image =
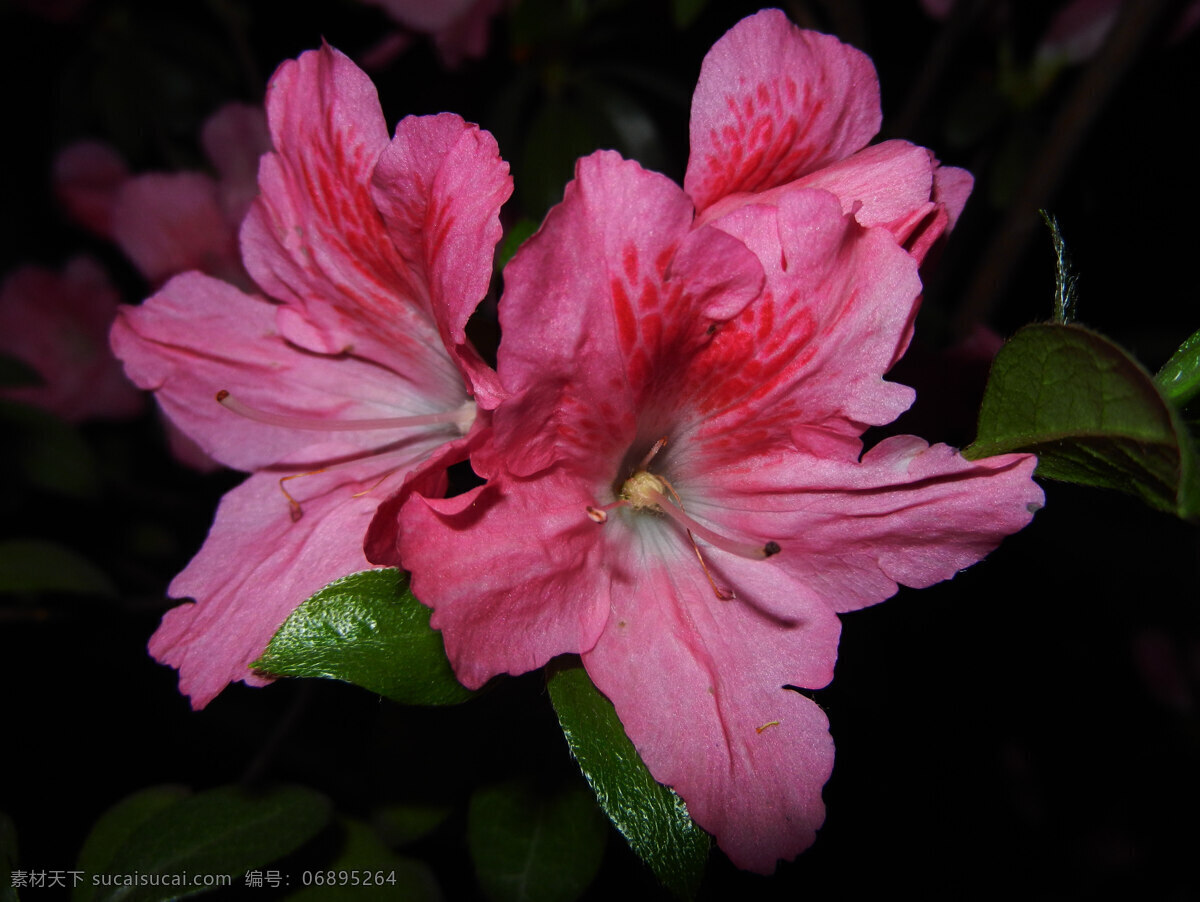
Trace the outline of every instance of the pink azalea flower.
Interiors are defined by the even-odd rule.
[[[941,166],[930,151],[899,139],[866,146],[878,131],[882,118],[877,77],[869,56],[829,35],[799,29],[779,10],[770,8],[743,20],[716,42],[704,60],[693,99],[690,126],[691,153],[683,185],[697,209],[699,223],[710,222],[747,203],[774,203],[782,194],[806,188],[822,188],[840,197],[845,212],[854,214],[861,226],[885,226],[920,261],[938,237],[954,225],[973,187],[973,178],[965,170]]]
[[[499,673],[523,673],[567,652],[579,654],[655,778],[674,788],[737,866],[765,873],[810,845],[825,815],[820,792],[832,769],[833,746],[822,709],[792,688],[821,689],[832,677],[842,613],[883,601],[903,585],[922,587],[950,578],[1028,523],[1043,500],[1029,454],[967,462],[954,449],[909,436],[888,438],[863,454],[863,429],[890,422],[912,403],[912,390],[882,379],[907,345],[921,289],[917,256],[902,247],[913,213],[934,214],[931,164],[896,168],[895,177],[916,179],[861,202],[848,202],[842,162],[873,128],[857,93],[876,90],[857,59],[816,36],[800,32],[820,66],[835,60],[832,74],[814,79],[786,52],[761,53],[734,82],[761,100],[754,76],[772,60],[801,81],[762,101],[801,100],[814,117],[807,131],[788,115],[781,126],[753,126],[736,165],[721,166],[705,152],[687,191],[608,152],[582,159],[562,202],[506,268],[499,373],[507,398],[494,410],[490,434],[470,459],[487,483],[458,497],[440,498],[437,471],[456,458],[450,453],[426,465],[378,515],[368,540],[368,556],[410,568],[415,595],[430,607],[460,681],[475,688]],[[771,12],[754,17],[735,31],[778,22]],[[730,102],[710,110],[743,116],[746,105]],[[794,161],[775,176],[766,159]],[[794,154],[776,146],[779,134],[797,145]],[[726,51],[746,35],[723,39]]]
[[[327,46],[282,65],[270,82],[267,110],[275,152],[262,158],[257,198],[240,233],[245,267],[267,296],[253,295],[198,272],[177,276],[139,308],[124,307],[112,333],[113,345],[136,384],[154,390],[163,410],[214,459],[254,474],[224,498],[205,546],[168,589],[173,597],[196,599],[168,612],[149,645],[155,658],[179,669],[181,689],[199,709],[234,679],[261,686],[265,679],[247,669],[297,604],[337,577],[368,568],[361,541],[379,500],[397,487],[412,466],[445,443],[467,443],[476,407],[495,406],[495,377],[467,342],[462,328],[489,285],[494,245],[501,235],[498,210],[511,191],[511,181],[492,136],[450,114],[404,119],[390,142],[374,86],[348,58]]]
[[[60,274],[38,266],[25,266],[10,274],[0,286],[0,352],[26,362],[42,379],[41,385],[3,389],[3,397],[43,407],[72,423],[92,419],[120,419],[135,416],[143,407],[142,395],[124,376],[119,365],[108,349],[107,335],[117,311],[119,297],[102,269],[92,260],[80,257],[69,262]]]
[[[132,176],[117,151],[100,142],[84,141],[64,149],[54,163],[54,181],[59,198],[74,219],[95,232],[114,241],[152,284],[160,284],[173,275],[196,269],[248,288],[252,285],[238,256],[237,231],[257,191],[255,179],[260,155],[271,149],[263,110],[243,104],[228,104],[213,114],[205,124],[200,139],[218,174],[216,178],[204,172],[148,173]]]

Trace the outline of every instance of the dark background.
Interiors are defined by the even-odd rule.
[[[954,580],[845,617],[836,681],[815,696],[829,714],[839,759],[825,793],[829,816],[815,846],[769,879],[739,873],[717,852],[700,896],[831,899],[909,892],[924,898],[1196,899],[1200,662],[1200,547],[1195,529],[1117,494],[1046,483],[1047,505],[1030,527]],[[69,869],[92,823],[109,805],[143,786],[178,782],[199,789],[251,779],[298,782],[328,793],[339,811],[364,818],[386,801],[439,801],[456,811],[436,832],[405,852],[427,860],[450,900],[478,895],[463,837],[466,799],[476,787],[520,773],[566,782],[577,779],[539,674],[508,680],[486,697],[450,710],[405,709],[345,684],[285,681],[260,690],[231,686],[203,712],[191,713],[172,672],[149,659],[144,644],[169,604],[164,587],[202,542],[218,498],[239,476],[188,472],[168,455],[155,416],[128,424],[86,424],[81,433],[97,458],[101,482],[91,497],[64,497],[27,483],[14,457],[0,491],[0,538],[47,538],[81,552],[117,584],[119,596],[0,594],[1,809],[15,820],[23,869]],[[55,267],[81,251],[101,259],[131,304],[148,289],[117,249],[72,225],[53,201],[48,166],[59,148],[84,136],[113,142],[137,171],[204,167],[196,136],[203,120],[225,100],[258,102],[274,65],[326,40],[355,57],[396,27],[379,10],[352,2],[309,4],[283,2],[94,0],[59,22],[10,1],[0,6],[5,130],[0,207],[0,274],[29,262]],[[961,445],[969,442],[985,369],[946,352],[972,323],[1005,333],[1050,315],[1054,272],[1049,239],[1038,224],[996,293],[973,286],[1027,178],[1043,164],[1046,141],[1061,130],[1088,63],[1068,68],[1041,89],[1015,90],[1005,76],[1026,68],[1055,4],[983,3],[954,40],[913,1],[791,4],[794,20],[838,33],[873,56],[882,82],[885,133],[932,147],[944,162],[970,168],[980,181],[958,230],[927,266],[927,299],[912,352],[893,378],[918,386],[918,405],[897,428]],[[1153,371],[1199,323],[1194,267],[1200,174],[1191,133],[1198,105],[1197,35],[1172,40],[1166,24],[1136,50],[1058,178],[1037,202],[1057,214],[1081,277],[1079,319],[1125,345]],[[659,131],[646,163],[681,180],[687,153],[687,106],[704,51],[756,4],[711,1],[688,27],[678,27],[666,2],[598,4],[587,28],[532,29],[504,16],[494,23],[488,56],[447,72],[425,39],[374,75],[390,126],[403,115],[453,110],[495,132],[518,183],[505,217],[538,219],[569,177],[571,159],[607,143],[604,122],[547,138],[545,111],[570,106],[573,74],[635,94]],[[653,879],[613,832],[591,899],[656,888]]]

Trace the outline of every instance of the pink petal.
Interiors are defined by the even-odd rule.
[[[147,174],[131,178],[122,185],[115,198],[112,211],[112,231],[114,239],[150,282],[157,284],[181,272],[197,270],[235,282],[246,282],[239,258],[235,233],[223,214],[215,181],[202,173],[185,172],[172,174]]]
[[[205,545],[168,588],[172,597],[197,599],[168,612],[149,644],[150,653],[159,661],[180,670],[180,691],[189,696],[195,709],[202,708],[233,680],[259,686],[269,681],[247,669],[259,657],[280,625],[299,604],[337,577],[371,568],[362,552],[361,538],[381,496],[372,494],[357,495],[377,485],[383,460],[376,459],[355,470],[345,467],[289,481],[287,490],[303,504],[303,517],[293,522],[277,474],[259,473],[225,495]]]
[[[698,221],[711,222],[747,203],[776,203],[784,193],[804,188],[819,188],[837,195],[845,213],[853,213],[860,224],[870,226],[897,224],[891,230],[896,233],[905,221],[925,214],[931,208],[930,197],[933,182],[931,158],[928,151],[904,141],[894,140],[866,148],[843,160],[836,161],[795,181],[758,193],[726,196],[705,210]]]
[[[954,228],[974,185],[974,180],[970,173],[962,169],[940,166],[934,158],[932,202],[924,214],[918,214],[901,223],[893,223],[888,226],[918,262],[922,261],[940,237]]]
[[[934,174],[934,185],[932,199],[946,208],[949,218],[948,230],[953,229],[957,222],[974,187],[974,177],[966,170],[960,168],[935,165]]]
[[[119,364],[107,347],[107,333],[118,308],[118,295],[101,268],[88,258],[73,259],[60,274],[37,266],[25,266],[8,275],[0,287],[0,351],[24,362],[38,373],[44,385],[3,389],[3,397],[42,407],[71,422],[93,419],[121,419],[136,415],[143,408],[144,398],[122,374]]]
[[[804,456],[772,460],[766,455],[748,455],[741,465],[688,474],[685,488],[689,512],[702,522],[713,522],[722,532],[760,541],[776,538],[783,549],[768,561],[838,612],[858,609],[892,596],[900,583],[918,589],[949,578],[987,555],[1003,538],[1024,528],[1044,502],[1043,492],[1031,478],[1037,460],[1031,455],[1011,454],[970,462],[946,445],[931,446],[914,436],[895,436],[880,443],[859,462]],[[714,551],[714,567],[721,568],[723,557]]]
[[[607,618],[610,604],[609,581],[602,568],[601,528],[587,517],[586,508],[593,500],[576,481],[555,472],[533,481],[502,488],[497,482],[449,499],[429,499],[413,494],[400,512],[399,557],[413,572],[413,595],[435,608],[430,625],[442,631],[448,655],[462,684],[475,689],[499,673],[520,674],[541,666],[555,655],[591,648]]]
[[[719,224],[755,251],[767,275],[767,290],[737,318],[718,329],[707,348],[684,363],[687,413],[680,415],[675,453],[715,460],[741,460],[748,448],[797,445],[843,458],[857,459],[858,438],[866,424],[881,425],[890,422],[912,403],[913,390],[883,379],[904,347],[921,289],[915,261],[882,229],[864,230],[844,213],[836,197],[822,191],[802,190],[781,195],[778,208],[746,207],[723,218]],[[695,422],[697,447],[688,448],[689,422]]]
[[[712,47],[704,61],[693,99],[690,130],[691,154],[683,186],[700,210],[733,193],[766,191],[845,158],[866,145],[879,129],[881,119],[878,84],[872,63],[864,54],[832,37],[796,28],[780,10],[765,10],[738,23]]]
[[[471,467],[479,472],[478,461],[475,456],[480,447],[490,441],[492,435],[490,411],[480,408],[467,435],[439,446],[425,459],[410,469],[399,489],[381,503],[364,540],[364,550],[369,560],[377,564],[407,568],[399,552],[399,537],[397,526],[400,511],[411,495],[417,494],[429,498],[441,499],[446,495],[449,484],[449,467],[471,460]]]
[[[201,134],[201,141],[207,155],[218,172],[220,201],[227,222],[236,229],[241,223],[258,192],[257,177],[260,157],[271,150],[270,137],[264,112],[261,107],[238,103],[230,103],[222,107],[205,122]]]
[[[118,189],[130,175],[124,160],[116,150],[109,145],[93,141],[81,141],[66,148],[54,159],[53,178],[55,193],[71,218],[93,232],[106,238],[111,236],[112,207]]]
[[[487,292],[492,276],[494,250],[503,233],[499,218],[500,208],[512,193],[512,179],[492,135],[450,113],[437,116],[407,117],[398,125],[395,138],[384,151],[373,175],[372,197],[386,223],[392,241],[412,273],[425,288],[444,345],[454,351],[480,402],[489,407],[498,402],[500,388],[493,371],[483,362],[465,337],[465,324]]]
[[[825,815],[820,793],[832,769],[834,751],[824,714],[816,704],[785,686],[821,687],[831,679],[839,632],[837,617],[819,605],[796,605],[789,620],[783,622],[756,610],[751,602],[757,588],[739,584],[738,600],[718,600],[681,536],[676,539],[676,554],[658,562],[631,561],[637,581],[634,589],[612,595],[613,610],[602,638],[582,658],[590,676],[615,705],[626,731],[656,779],[676,789],[696,822],[712,834],[736,866],[764,873],[773,872],[778,858],[791,858],[810,845]],[[769,561],[751,565],[769,571]],[[780,585],[768,588],[776,594],[787,587]]]
[[[275,306],[220,281],[195,273],[179,276],[139,307],[123,307],[111,333],[114,351],[124,361],[129,378],[141,387],[154,391],[165,413],[210,455],[226,465],[251,470],[284,462],[312,466],[326,458],[313,447],[327,438],[321,430],[283,428],[244,418],[215,402],[216,393],[224,389],[246,404],[271,413],[329,421],[416,415],[456,409],[466,398],[461,384],[449,399],[428,395],[385,368],[347,356],[327,357],[300,351],[285,342],[275,328]],[[409,429],[338,432],[338,439],[350,449],[365,451],[399,442],[397,450],[413,461],[420,459],[433,447],[458,435],[452,425],[443,430]]]
[[[211,457],[192,439],[168,417],[162,414],[160,407],[160,416],[166,436],[168,447],[173,457],[182,464],[203,473],[212,472],[221,468],[220,464]]]
[[[564,199],[506,268],[501,314],[503,333],[499,370],[506,391],[523,394],[521,401],[498,410],[495,422],[510,472],[528,475],[558,459],[602,460],[629,444],[656,367],[663,366],[662,379],[677,381],[676,360],[708,340],[709,327],[741,310],[761,286],[761,268],[741,244],[712,229],[691,230],[691,204],[674,183],[612,153],[603,151],[578,161],[576,179],[568,185]]]
[[[408,359],[418,382],[445,380],[444,389],[461,379],[442,352],[424,288],[390,240],[383,221],[371,197],[371,175],[389,140],[376,93],[370,79],[341,53],[327,46],[280,65],[270,84],[266,108],[275,152],[263,156],[259,177],[260,194],[243,224],[241,239],[246,268],[266,294],[287,304],[278,321],[285,338],[319,353],[337,353],[352,348],[357,355],[378,361]]]

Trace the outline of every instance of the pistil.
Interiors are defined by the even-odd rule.
[[[681,525],[692,535],[698,536],[708,544],[727,552],[745,558],[755,560],[765,559],[779,553],[781,549],[780,545],[773,540],[761,545],[733,540],[718,533],[701,524],[691,517],[683,510],[681,505],[654,489],[646,489],[646,497],[653,501],[654,509],[661,511]]]

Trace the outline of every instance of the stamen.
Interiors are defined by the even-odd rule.
[[[307,476],[316,475],[325,472],[325,468],[290,475],[279,478],[279,486],[280,490],[288,501],[290,509],[290,515],[293,522],[297,522],[303,517],[303,510],[300,504],[287,490],[284,486],[285,482],[292,479]]]
[[[373,430],[455,424],[463,435],[468,431],[475,415],[475,404],[470,400],[456,410],[433,414],[412,416],[353,420],[328,419],[315,417],[301,417],[268,412],[247,405],[235,398],[226,389],[216,393],[216,400],[229,410],[245,418],[268,424],[287,428],[327,432]]]
[[[624,506],[631,506],[629,501],[623,499],[600,507],[590,505],[585,508],[590,519],[599,524],[606,523],[608,516],[607,511]]]
[[[717,600],[726,601],[732,600],[736,597],[732,589],[723,589],[718,586],[709,569],[702,553],[691,530],[687,529],[686,533],[701,566],[703,572]],[[675,503],[679,506],[680,511],[683,511],[682,500],[670,482],[663,478],[661,482],[670,494]]]
[[[685,513],[680,505],[674,503],[664,495],[647,487],[646,492],[662,511],[690,532],[699,537],[712,546],[744,558],[756,560],[767,558],[779,553],[781,549],[777,542],[771,540],[764,545],[759,545],[736,541],[721,535],[702,525]]]
[[[638,466],[636,472],[644,471],[660,450],[664,447],[668,439],[665,435],[654,444]]]

